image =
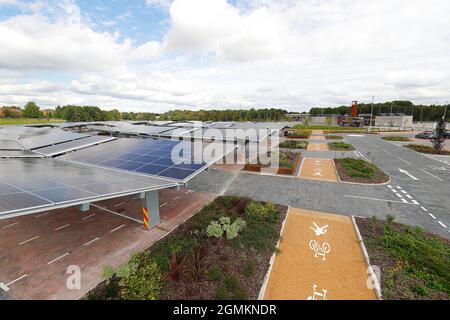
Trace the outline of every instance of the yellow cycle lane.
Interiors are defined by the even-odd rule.
[[[263,298],[267,300],[278,300],[282,299],[299,300],[368,300],[377,299],[376,291],[367,286],[368,273],[367,266],[350,217],[324,213],[300,209],[290,208],[280,243],[280,252],[276,255],[264,294]]]

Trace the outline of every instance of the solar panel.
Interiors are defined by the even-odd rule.
[[[62,159],[101,167],[105,167],[134,172],[135,173],[153,175],[184,181],[198,173],[202,168],[206,168],[209,164],[202,161],[195,162],[196,159],[202,159],[203,147],[198,150],[193,149],[194,144],[187,142],[164,140],[134,139],[119,139],[107,144],[101,145],[64,155]],[[233,150],[235,146],[229,145],[225,145],[214,160],[214,162],[220,159]]]
[[[68,131],[64,131],[59,129],[52,129],[47,132],[26,137],[18,139],[18,143],[26,149],[30,150],[55,144],[69,141],[84,138],[90,135],[76,133]]]
[[[42,156],[33,152],[27,151],[20,151],[4,150],[0,150],[0,158],[41,158]]]
[[[103,143],[116,139],[116,138],[105,136],[93,136],[81,139],[63,143],[47,147],[36,149],[33,151],[39,154],[46,156],[53,156],[65,153],[71,151],[80,149],[88,147],[96,144]]]
[[[69,206],[77,204],[142,192],[161,189],[178,185],[178,183],[172,180],[155,177],[141,176],[130,173],[96,167],[47,158],[48,159],[0,159],[0,218],[8,217],[8,215],[33,211],[42,211],[57,206]]]
[[[0,150],[8,150],[19,151],[23,150],[15,141],[11,140],[0,140]]]

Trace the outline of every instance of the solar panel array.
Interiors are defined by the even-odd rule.
[[[117,139],[116,138],[105,136],[93,136],[85,138],[76,140],[62,143],[43,148],[35,149],[34,152],[49,157],[84,148],[98,144],[103,143],[110,141]]]
[[[113,197],[176,186],[177,182],[156,177],[139,176],[125,172],[92,167],[53,159],[30,159],[12,160],[0,159],[0,217],[19,212],[34,210],[44,210],[56,206],[66,206]]]
[[[134,173],[154,175],[179,180],[186,181],[210,164],[200,161],[195,161],[202,158],[203,148],[198,148],[201,150],[194,150],[194,144],[187,142],[164,140],[134,139],[120,139],[112,142],[87,149],[64,155],[62,159],[96,166],[105,167],[134,172]],[[226,146],[217,157],[214,162],[221,158],[234,149],[234,146]],[[179,156],[179,160],[172,156],[172,154]]]

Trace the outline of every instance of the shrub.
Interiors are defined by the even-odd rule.
[[[222,238],[224,232],[228,240],[232,240],[238,237],[239,234],[243,229],[246,225],[246,223],[243,219],[237,218],[231,225],[231,219],[228,217],[222,217],[217,221],[213,220],[210,224],[207,229],[207,234],[209,237]]]
[[[272,221],[277,215],[278,217],[279,212],[278,208],[273,204],[271,203],[267,203],[266,205],[256,202],[252,202],[246,207],[245,211],[246,215],[255,218]]]
[[[111,266],[109,265],[107,265],[103,267],[102,274],[102,278],[107,281],[105,282],[108,284],[111,280],[113,277],[115,273],[115,269]]]
[[[121,278],[120,283],[122,290],[121,295],[123,299],[128,300],[156,300],[159,298],[163,285],[163,277],[156,263],[150,263],[152,264],[142,265],[138,271],[132,273],[127,277]]]
[[[256,267],[256,263],[253,261],[248,261],[245,265],[243,271],[243,273],[246,278],[248,278],[252,277],[255,273]]]
[[[185,265],[184,266],[185,259],[185,255],[177,251],[173,251],[172,253],[172,257],[169,264],[169,269],[168,276],[171,280],[175,281],[179,281],[182,277],[184,273],[184,269]]]
[[[216,289],[215,298],[217,300],[226,300],[227,298],[227,293],[226,288],[222,285]]]
[[[386,136],[382,138],[383,140],[392,141],[399,141],[404,142],[411,141],[411,139],[407,137],[401,136]]]
[[[208,264],[206,260],[208,253],[208,236],[205,234],[197,230],[193,232],[195,244],[192,254],[189,261],[190,263],[190,267],[189,272],[193,280],[196,281],[201,280],[206,274],[209,268]]]
[[[207,275],[208,279],[214,281],[218,281],[222,280],[223,276],[222,272],[221,271],[217,266],[213,266],[213,267],[209,269]]]
[[[210,224],[207,229],[207,234],[209,237],[222,238],[224,231],[221,224],[217,221],[213,220]]]
[[[354,147],[350,144],[343,142],[334,142],[329,144],[331,150],[345,150],[349,151],[350,150],[354,150]]]

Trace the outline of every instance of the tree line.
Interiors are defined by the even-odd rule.
[[[444,115],[445,105],[416,105],[409,101],[391,101],[393,102],[373,103],[373,115],[378,116],[383,113],[402,113],[406,115],[413,115],[413,121],[438,121]],[[351,106],[340,106],[335,108],[325,107],[319,107],[311,108],[310,114],[314,116],[337,114],[335,115],[346,115],[351,114],[350,110]],[[358,105],[358,110],[359,114],[370,114],[372,109],[372,103],[363,103]],[[449,109],[446,115],[446,119],[450,120],[450,111]]]
[[[116,121],[123,120],[146,121],[160,120],[181,121],[256,121],[260,122],[267,121],[282,121],[287,120],[287,110],[276,108],[257,109],[253,108],[246,110],[200,110],[196,111],[186,110],[173,110],[162,114],[145,112],[121,112],[117,110],[103,110],[96,106],[79,106],[73,105],[59,106],[52,110],[49,109],[42,111],[36,103],[32,102],[28,102],[23,108],[17,107],[6,107],[0,108],[0,118],[45,118],[62,119],[71,122],[100,121]],[[414,121],[438,121],[443,115],[445,107],[438,105],[415,105],[409,101],[391,101],[393,102],[375,103],[373,106],[373,115],[377,116],[383,113],[402,113],[408,115],[413,115]],[[337,114],[338,115],[346,115],[350,114],[350,106],[340,106],[338,107],[315,107],[310,109],[309,113],[314,116]],[[372,104],[363,103],[358,105],[360,114],[370,114],[372,109]],[[450,110],[447,111],[446,120],[450,119]]]

